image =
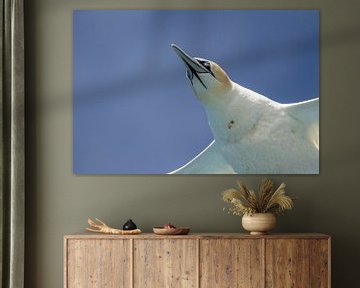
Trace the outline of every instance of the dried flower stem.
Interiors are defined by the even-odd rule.
[[[294,205],[293,199],[285,194],[285,189],[286,185],[283,183],[275,190],[273,189],[274,185],[273,181],[269,179],[264,179],[260,184],[258,196],[253,190],[249,190],[242,181],[237,181],[238,189],[233,188],[225,190],[222,194],[222,198],[225,202],[230,203],[231,207],[229,208],[229,212],[234,215],[241,215],[245,214],[247,215],[257,213],[266,213],[283,214],[287,210],[291,210]]]

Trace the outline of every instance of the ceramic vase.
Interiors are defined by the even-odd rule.
[[[248,215],[243,215],[242,220],[242,225],[245,230],[249,231],[251,235],[262,235],[275,228],[276,224],[276,218],[274,214],[270,213],[254,213],[256,214]]]

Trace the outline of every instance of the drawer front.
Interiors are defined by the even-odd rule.
[[[198,240],[190,239],[173,239],[156,239],[134,240],[134,288],[172,288],[179,287],[188,288],[197,287],[197,279],[198,271],[197,266],[198,260],[197,246]]]
[[[308,287],[313,288],[322,288],[329,287],[329,283],[328,278],[329,274],[329,263],[328,259],[329,255],[328,240],[324,239],[266,239],[266,288],[288,288],[286,287],[300,288]]]
[[[285,287],[301,288],[308,287],[309,281],[309,266],[310,262],[309,251],[309,240],[303,239],[288,239],[284,240],[282,239],[270,240],[266,239],[266,287],[280,288]]]
[[[67,266],[65,278],[65,287],[70,288],[127,288],[131,287],[131,249],[130,240],[119,240],[69,239],[67,242],[66,256],[67,260]]]
[[[205,239],[200,241],[200,287],[206,288],[208,287],[217,288],[234,288],[238,287],[255,288],[263,287],[264,281],[263,242],[259,239]]]
[[[330,278],[331,264],[330,257],[331,253],[330,248],[330,240],[322,239],[314,239],[310,241],[310,288],[326,288],[330,287],[331,280]]]

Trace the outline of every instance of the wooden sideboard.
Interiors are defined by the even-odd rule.
[[[67,235],[64,239],[64,288],[87,288],[92,287],[105,288],[168,288],[172,287],[193,288],[234,288],[238,287],[249,288],[297,288],[323,288],[331,286],[330,265],[330,237],[322,234],[274,234],[262,236],[252,236],[245,234],[204,234],[180,236],[160,236],[153,234],[144,234],[133,236],[121,236],[90,234]]]

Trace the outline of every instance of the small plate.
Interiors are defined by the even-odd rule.
[[[169,228],[158,227],[154,227],[153,230],[154,233],[158,235],[185,235],[189,233],[190,229],[189,227],[185,227]]]

